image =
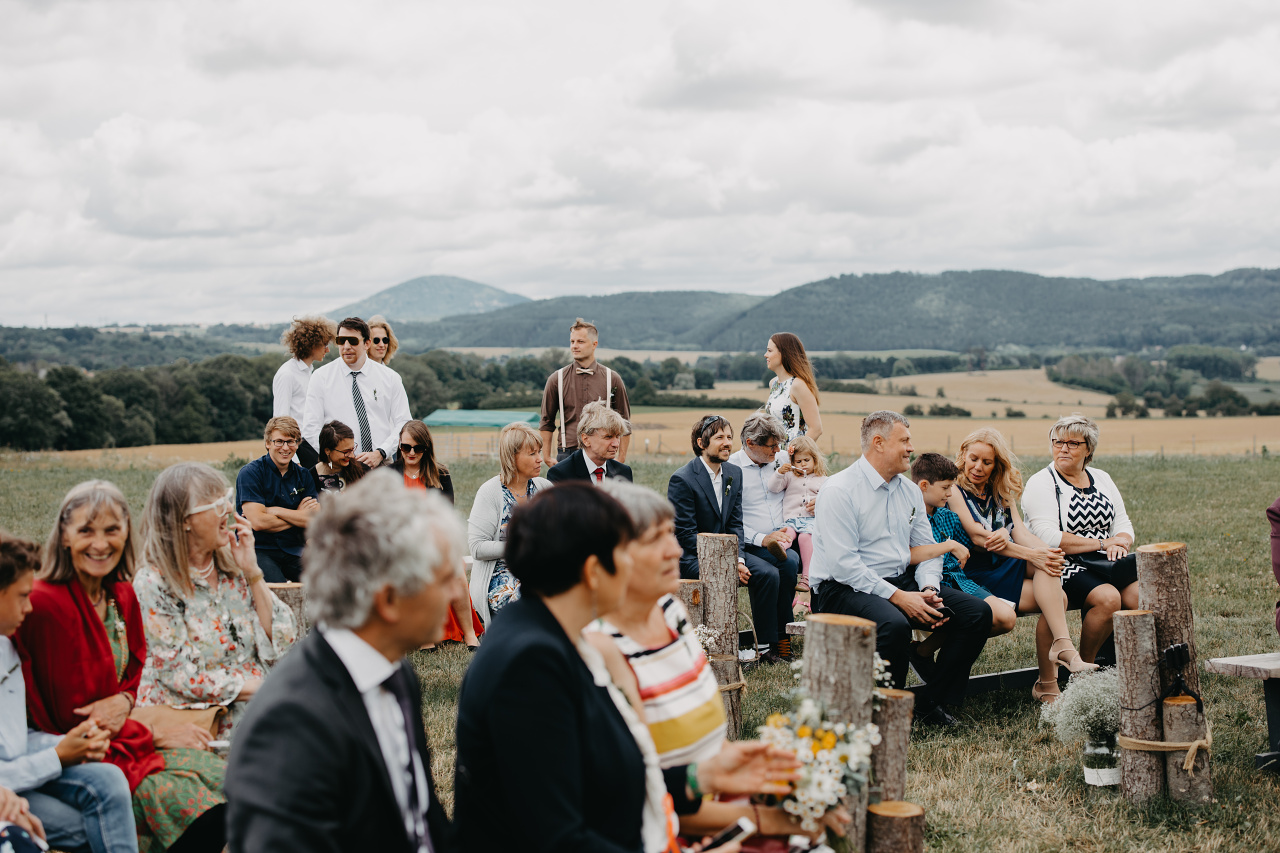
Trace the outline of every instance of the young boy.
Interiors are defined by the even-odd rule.
[[[137,853],[137,839],[130,790],[123,772],[114,765],[101,762],[109,749],[109,733],[87,720],[63,736],[28,730],[24,679],[19,656],[10,639],[31,610],[30,598],[35,572],[40,567],[40,548],[35,543],[12,537],[0,529],[0,784],[25,798],[51,846],[64,851],[106,853]]]

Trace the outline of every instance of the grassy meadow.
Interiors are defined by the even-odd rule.
[[[1199,810],[1162,803],[1148,808],[1132,808],[1112,793],[1090,791],[1082,780],[1079,748],[1062,746],[1039,723],[1039,708],[1025,690],[975,696],[962,711],[968,727],[956,734],[916,732],[911,747],[907,798],[924,806],[928,816],[927,848],[934,851],[1260,851],[1280,848],[1280,776],[1255,772],[1252,758],[1266,744],[1266,724],[1260,683],[1202,674],[1202,685],[1214,736],[1213,766],[1217,803]],[[1272,615],[1278,594],[1270,569],[1269,531],[1263,511],[1280,493],[1280,461],[1274,458],[1116,456],[1097,460],[1121,488],[1140,543],[1175,540],[1189,544],[1199,659],[1278,650]],[[79,480],[101,476],[119,484],[138,516],[157,468],[69,465],[53,456],[0,455],[0,525],[13,533],[41,539],[47,535],[62,494]],[[416,655],[415,663],[424,687],[425,718],[435,755],[434,773],[446,804],[451,804],[453,736],[458,686],[470,658],[463,650],[446,648],[437,653]],[[744,705],[749,731],[786,704],[781,694],[793,684],[790,671],[776,666],[750,672]],[[977,671],[990,672],[1034,664],[1033,622],[1024,618],[1013,634],[991,641],[978,664]],[[477,485],[497,472],[494,462],[451,462],[460,511],[468,511]],[[637,481],[664,491],[672,465],[634,459]],[[1024,460],[1024,474],[1031,474],[1044,460]]]

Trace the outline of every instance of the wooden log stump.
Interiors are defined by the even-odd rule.
[[[1145,545],[1136,549],[1137,561],[1140,609],[1153,611],[1155,619],[1157,650],[1159,654],[1160,685],[1161,693],[1173,682],[1173,676],[1163,660],[1163,651],[1173,644],[1187,643],[1190,653],[1190,662],[1183,672],[1185,682],[1191,691],[1200,694],[1200,688],[1189,574],[1188,552],[1185,543],[1170,542]]]
[[[728,738],[736,740],[741,735],[742,721],[741,698],[745,685],[738,657],[738,637],[737,624],[739,579],[737,565],[739,541],[736,535],[699,533],[697,544],[704,624],[715,633],[709,644],[709,659],[721,690],[725,706]]]
[[[1209,750],[1200,747],[1196,754],[1192,772],[1188,773],[1184,766],[1187,750],[1166,752],[1166,778],[1170,797],[1173,801],[1195,805],[1203,805],[1212,801],[1213,793]],[[1195,700],[1188,696],[1179,696],[1165,699],[1163,705],[1163,726],[1166,743],[1194,742],[1205,738],[1207,731],[1207,724],[1203,714],[1198,710]]]
[[[925,810],[916,804],[899,801],[885,801],[868,806],[867,814],[866,853],[924,853]]]
[[[1115,612],[1113,620],[1120,688],[1120,735],[1141,740],[1160,741],[1164,738],[1159,704],[1160,686],[1155,621],[1154,614],[1145,610]],[[1130,802],[1143,803],[1161,795],[1164,791],[1166,771],[1163,756],[1159,753],[1123,748],[1121,755],[1121,792]]]
[[[682,579],[680,583],[679,596],[689,615],[691,626],[696,627],[705,623],[702,582],[700,580]]]
[[[879,788],[881,801],[901,801],[905,795],[908,753],[915,695],[912,691],[888,688],[880,690],[879,708],[873,711],[872,720],[878,727],[882,742],[873,748],[872,763],[874,785]]]
[[[829,716],[856,727],[864,726],[871,721],[874,684],[874,658],[876,639],[876,625],[873,621],[851,616],[823,613],[811,615],[807,620],[801,686],[811,697],[825,706]],[[846,796],[843,805],[854,818],[849,833],[853,849],[860,852],[865,850],[868,791],[865,787],[859,794]]]
[[[306,612],[306,600],[304,586],[300,583],[292,582],[290,583],[267,583],[268,588],[294,613],[297,623],[298,639],[302,638],[312,628]]]

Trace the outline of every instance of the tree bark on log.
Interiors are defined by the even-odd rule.
[[[1190,653],[1190,664],[1183,670],[1184,680],[1190,689],[1199,695],[1200,689],[1189,574],[1188,552],[1185,543],[1170,542],[1145,545],[1136,549],[1137,561],[1140,609],[1152,611],[1155,617],[1156,635],[1161,694],[1174,680],[1163,658],[1164,650],[1173,644],[1187,643]]]
[[[1183,768],[1187,750],[1164,753],[1166,761],[1166,776],[1170,798],[1176,802],[1198,805],[1208,804],[1213,798],[1210,755],[1208,750],[1202,748],[1197,751],[1192,775]],[[1203,714],[1199,712],[1195,700],[1189,696],[1179,696],[1165,699],[1163,705],[1163,725],[1166,742],[1173,743],[1195,741],[1206,737],[1207,725]]]
[[[738,637],[737,624],[739,579],[737,565],[739,541],[736,535],[699,533],[698,538],[698,553],[704,622],[714,633],[709,645],[709,658],[720,688],[725,707],[728,739],[740,738],[742,724],[741,700],[744,683],[738,657]]]
[[[1116,653],[1120,686],[1120,735],[1141,740],[1160,741],[1164,739],[1159,703],[1160,687],[1155,619],[1151,611],[1136,610],[1115,612],[1113,619]],[[1121,755],[1121,791],[1125,798],[1134,803],[1143,803],[1162,795],[1165,783],[1165,762],[1161,753],[1123,749]]]
[[[696,627],[705,623],[702,584],[701,580],[684,579],[680,580],[679,596],[689,614],[691,626]]]
[[[299,640],[312,628],[306,613],[306,601],[304,589],[302,583],[269,583],[268,587],[281,601],[293,611],[296,619]]]
[[[924,853],[925,814],[923,808],[916,804],[898,801],[886,801],[868,806],[866,853]]]
[[[808,695],[823,705],[832,720],[842,720],[855,727],[862,727],[871,721],[874,684],[874,656],[876,640],[876,625],[873,621],[851,616],[824,613],[811,615],[807,621],[801,685]],[[843,804],[853,818],[849,833],[853,849],[860,852],[865,850],[868,791],[865,787],[856,795],[845,796]]]
[[[880,708],[873,711],[872,720],[879,728],[881,743],[873,748],[872,763],[874,783],[880,790],[880,800],[885,801],[901,801],[905,796],[908,751],[915,695],[911,691],[889,688],[880,690]]]

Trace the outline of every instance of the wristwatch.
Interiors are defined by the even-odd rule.
[[[381,455],[383,461],[387,460],[387,455],[385,451],[381,448],[377,448],[377,452]]]

